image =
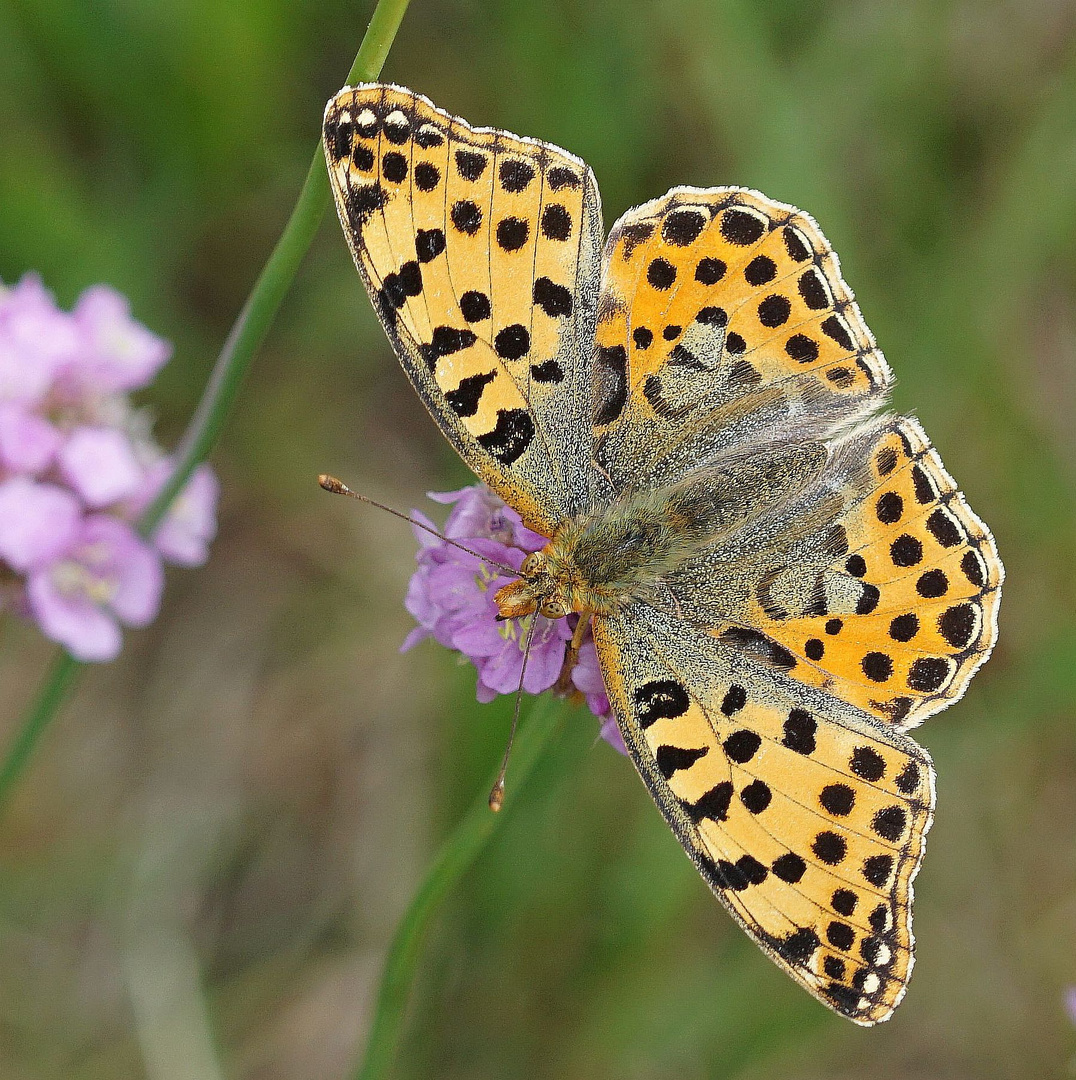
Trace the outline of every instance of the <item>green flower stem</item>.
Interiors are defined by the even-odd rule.
[[[558,727],[566,709],[549,694],[539,701],[526,724],[521,726],[513,751],[505,809],[496,814],[489,809],[487,788],[445,843],[413,897],[396,930],[386,957],[369,1034],[361,1061],[351,1075],[354,1080],[380,1080],[391,1067],[403,1025],[410,991],[416,973],[425,934],[441,903],[485,847]]]
[[[76,660],[64,649],[56,655],[51,668],[21,726],[10,745],[5,759],[0,767],[0,806],[4,802],[11,788],[22,772],[35,747],[40,736],[56,712],[83,665]]]
[[[299,196],[284,230],[224,343],[200,402],[177,449],[175,468],[164,486],[141,516],[136,526],[143,537],[150,537],[195,469],[208,457],[220,436],[255,353],[263,341],[329,206],[329,188],[320,139]],[[35,748],[39,738],[57,712],[82,665],[65,651],[58,656],[17,732],[0,767],[0,807],[4,803]],[[346,82],[371,81],[378,77],[410,0],[379,0]]]

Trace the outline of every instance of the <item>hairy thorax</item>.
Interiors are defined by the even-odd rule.
[[[633,598],[638,599],[696,549],[696,544],[687,545],[682,523],[678,530],[676,516],[668,507],[627,503],[565,521],[542,551],[531,553],[522,564],[520,579],[502,588],[495,597],[502,618],[523,616],[536,610],[551,619],[573,612],[609,615]]]

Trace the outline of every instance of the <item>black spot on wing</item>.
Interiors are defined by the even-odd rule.
[[[843,321],[837,315],[831,315],[821,323],[821,328],[824,333],[843,348],[849,351],[854,351],[854,344]]]
[[[385,154],[382,159],[382,174],[386,180],[396,184],[401,183],[407,176],[409,167],[407,158],[401,153],[397,151],[392,151]]]
[[[529,185],[535,176],[535,170],[531,164],[525,161],[516,159],[511,159],[501,162],[499,169],[499,176],[501,185],[506,192],[517,193],[524,191]]]
[[[506,252],[513,252],[522,248],[527,242],[529,234],[529,225],[526,220],[516,217],[508,217],[498,222],[495,233],[498,245]]]
[[[766,255],[758,255],[744,268],[744,277],[748,284],[757,287],[768,283],[775,278],[777,271],[776,263]]]
[[[662,226],[662,238],[668,243],[677,246],[686,246],[694,242],[701,233],[706,224],[706,220],[703,214],[697,210],[681,209],[670,213],[666,218]]]
[[[811,252],[799,230],[786,225],[783,230],[783,237],[786,250],[795,263],[804,261],[810,256]]]
[[[849,765],[851,772],[857,776],[871,783],[875,783],[884,776],[886,769],[885,760],[872,747],[856,747],[850,760]]]
[[[428,149],[444,145],[444,137],[440,130],[432,125],[426,124],[416,132],[414,137],[417,144],[424,149]]]
[[[703,285],[713,285],[719,282],[724,276],[727,270],[727,266],[724,261],[711,257],[704,257],[696,264],[695,279]]]
[[[774,948],[782,958],[794,966],[802,966],[806,965],[815,952],[822,944],[816,932],[809,928],[799,928],[775,942]]]
[[[562,382],[564,378],[564,371],[561,365],[554,359],[549,359],[540,364],[531,365],[531,375],[534,380],[539,383],[554,384]]]
[[[755,213],[743,209],[733,208],[725,211],[722,217],[720,229],[722,236],[731,243],[741,246],[748,246],[759,240],[767,230],[768,222]]]
[[[536,280],[533,287],[533,300],[549,317],[570,316],[573,310],[573,300],[571,292],[565,286],[555,284],[550,278],[542,276]]]
[[[560,241],[565,241],[571,236],[572,220],[569,211],[562,204],[549,204],[543,211],[541,222],[542,233],[548,239]]]
[[[569,168],[562,166],[556,166],[549,170],[546,177],[549,188],[554,192],[566,187],[575,189],[581,186],[581,179],[578,174]]]
[[[326,141],[331,149],[333,157],[336,161],[342,160],[351,153],[353,127],[350,120],[342,119],[337,112],[328,118],[325,125]]]
[[[927,693],[936,691],[943,685],[948,678],[952,670],[950,662],[942,657],[920,657],[914,661],[909,670],[907,681],[908,686],[915,691]]]
[[[384,208],[388,201],[388,195],[379,181],[361,185],[350,190],[344,201],[352,231],[356,233],[360,233],[372,215]]]
[[[489,297],[484,293],[472,290],[464,293],[460,299],[460,308],[465,320],[469,323],[479,322],[489,318],[491,314],[491,306]]]
[[[529,352],[531,341],[529,332],[525,326],[517,323],[509,325],[498,332],[494,339],[495,350],[500,358],[508,360],[518,360]]]
[[[731,760],[739,764],[743,764],[750,761],[761,745],[761,737],[755,732],[745,729],[740,729],[730,734],[724,741],[722,745],[725,752]]]
[[[798,289],[807,307],[813,310],[822,310],[829,306],[830,302],[828,291],[818,271],[813,267],[803,273],[798,280]]]
[[[416,187],[420,190],[427,193],[435,190],[440,181],[441,175],[440,170],[430,162],[421,162],[414,167],[414,179]]]
[[[465,180],[473,182],[478,180],[484,172],[489,160],[483,155],[472,151],[456,150],[455,157],[457,170],[460,176]]]
[[[627,381],[626,376],[627,356],[626,349],[621,344],[616,346],[598,346],[594,370],[595,426],[602,426],[610,424],[620,416],[627,398]]]
[[[741,627],[728,627],[721,632],[721,640],[740,647],[744,650],[782,670],[791,670],[796,666],[797,660],[790,651],[757,630]]]
[[[453,205],[450,215],[451,220],[455,228],[466,235],[475,235],[481,226],[483,217],[481,210],[473,200],[459,200]]]
[[[819,351],[818,345],[812,338],[800,333],[790,336],[785,345],[785,351],[790,358],[800,363],[809,363],[818,359]]]
[[[689,698],[685,687],[680,683],[670,679],[660,679],[647,682],[635,690],[636,718],[641,728],[646,729],[659,719],[666,718],[676,718],[687,712],[689,705]]]
[[[533,420],[525,409],[498,409],[496,426],[493,430],[477,437],[477,442],[503,464],[510,465],[520,458],[534,438],[535,430]]]
[[[465,377],[456,389],[445,394],[446,401],[456,414],[461,417],[467,417],[475,415],[478,410],[480,400],[485,387],[496,377],[496,372],[492,371]]]
[[[706,792],[694,803],[682,801],[682,805],[694,823],[698,824],[705,819],[720,821],[726,821],[733,792],[733,784],[724,780]]]
[[[477,339],[474,333],[466,329],[460,329],[447,326],[439,326],[434,329],[430,342],[420,346],[420,352],[432,372],[435,368],[437,361],[441,358],[455,353],[471,346]]]
[[[953,648],[964,648],[970,643],[977,631],[979,624],[979,615],[976,607],[969,603],[963,603],[946,609],[939,617],[937,623],[939,632]]]
[[[694,748],[688,748],[669,745],[658,746],[655,756],[657,766],[663,777],[668,781],[678,771],[688,768],[708,753],[708,747]]]
[[[427,263],[433,260],[445,250],[446,240],[443,230],[434,228],[429,230],[419,229],[416,233],[416,254],[420,263]]]
[[[817,729],[817,723],[808,711],[798,708],[792,708],[784,723],[782,744],[800,754],[809,755],[814,752],[816,745],[815,737]]]

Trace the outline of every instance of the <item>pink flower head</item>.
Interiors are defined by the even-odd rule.
[[[205,561],[216,527],[217,480],[208,465],[198,469],[159,525],[151,544],[135,533],[135,522],[164,484],[171,466],[152,437],[146,417],[133,408],[127,392],[145,386],[167,360],[172,347],[133,318],[126,298],[103,284],[85,290],[72,313],[61,311],[36,275],[28,274],[15,286],[0,288],[0,603],[35,620],[44,634],[67,647],[78,660],[111,660],[123,644],[120,625],[143,626],[157,613],[163,582],[162,559],[192,567]]]
[[[33,615],[46,636],[65,646],[75,658],[84,661],[106,661],[114,659],[121,649],[122,639],[119,623],[135,627],[147,625],[157,613],[163,588],[163,572],[159,556],[125,523],[109,515],[98,514],[86,518],[66,553],[55,561],[31,572],[27,582],[27,595]]]
[[[518,570],[527,554],[545,547],[546,539],[525,527],[517,513],[483,485],[473,485],[454,492],[429,494],[435,501],[452,506],[443,534],[470,549],[466,552],[415,526],[414,531],[419,544],[418,567],[410,580],[405,606],[419,625],[407,636],[401,650],[407,650],[428,636],[466,656],[478,670],[477,698],[486,703],[499,694],[515,694],[523,667],[523,652],[529,620],[497,620],[496,591],[516,578],[500,568]],[[577,617],[551,620],[536,614],[523,685],[528,693],[540,693],[558,682]],[[619,750],[624,750],[605,692],[592,639],[587,635],[570,679],[602,722],[601,735]],[[413,516],[426,525],[431,523],[417,510]]]

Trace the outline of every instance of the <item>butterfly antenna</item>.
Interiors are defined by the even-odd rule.
[[[524,645],[522,666],[516,693],[513,718],[508,742],[504,755],[498,777],[490,793],[488,802],[491,810],[497,813],[502,808],[505,794],[505,775],[519,720],[524,677],[537,620],[537,613],[531,616]]]
[[[434,528],[410,516],[354,491],[337,478],[327,474],[320,474],[318,478],[319,485],[325,490],[333,493],[347,496],[382,510],[415,526],[438,538],[443,542],[463,551],[500,570],[510,577],[519,578],[519,571],[509,566],[497,562],[449,538]]]

